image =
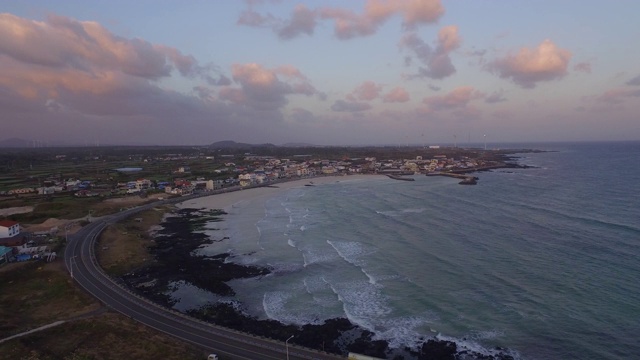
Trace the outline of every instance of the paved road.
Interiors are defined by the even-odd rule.
[[[136,295],[113,281],[98,265],[95,254],[95,243],[98,236],[107,225],[121,220],[135,213],[163,204],[181,202],[198,196],[190,196],[152,203],[109,216],[96,219],[70,238],[64,253],[65,264],[72,277],[76,281],[87,291],[107,306],[141,323],[194,344],[210,352],[217,353],[222,360],[231,359],[245,360],[250,359],[287,359],[287,348],[284,342],[261,338],[206,323],[169,309],[162,307]],[[294,345],[288,344],[288,359],[345,359],[335,355],[323,353]]]

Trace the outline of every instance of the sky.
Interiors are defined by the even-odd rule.
[[[46,143],[148,145],[204,145],[224,140],[253,143],[305,143],[324,145],[448,144],[519,142],[640,140],[640,0],[549,0],[523,1],[401,0],[302,1],[254,0],[18,1],[0,0],[0,139],[19,138]]]

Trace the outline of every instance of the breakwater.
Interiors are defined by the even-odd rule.
[[[413,178],[404,177],[395,175],[387,174],[388,177],[395,180],[411,181],[415,181],[415,179]]]
[[[459,184],[464,185],[476,185],[477,183],[478,178],[473,176],[456,173],[446,172],[431,172],[426,174],[426,176],[443,176],[450,177],[463,180],[459,182]]]

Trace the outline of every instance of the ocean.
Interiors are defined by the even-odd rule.
[[[519,164],[533,166],[527,169],[500,169],[476,174],[480,179],[477,186],[460,186],[454,178],[416,176],[413,182],[376,177],[359,181],[340,176],[333,183],[289,189],[260,204],[249,200],[233,205],[223,223],[212,223],[208,232],[214,238],[230,237],[199,250],[206,255],[229,251],[233,262],[271,267],[274,273],[262,278],[235,280],[230,283],[247,313],[292,324],[320,323],[329,318],[345,317],[396,347],[413,346],[430,337],[454,341],[461,347],[491,355],[497,346],[508,349],[509,353],[519,359],[609,359],[638,358],[640,354],[640,142],[616,142],[612,143],[584,143],[508,144],[503,147],[540,149],[547,152],[516,154]],[[197,297],[211,301],[212,297],[201,294]]]

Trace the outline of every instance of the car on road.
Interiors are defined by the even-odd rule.
[[[207,360],[219,360],[218,355],[213,353],[208,355]]]

